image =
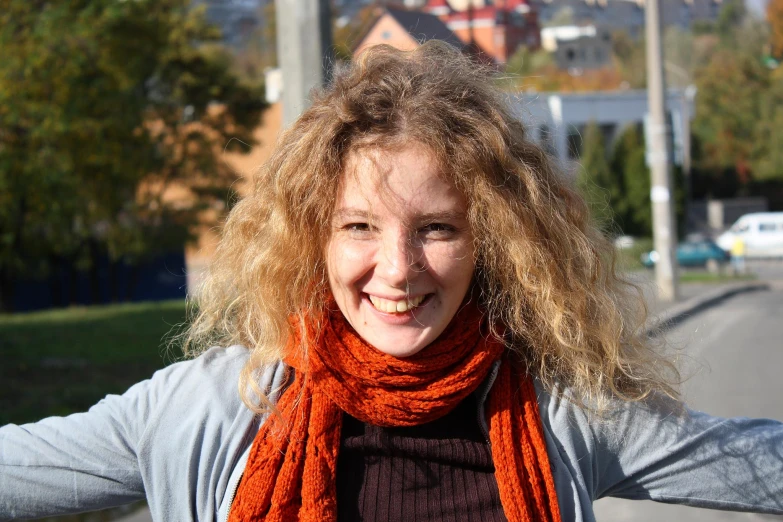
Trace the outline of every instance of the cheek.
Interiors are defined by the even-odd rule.
[[[465,243],[438,246],[427,253],[428,265],[433,276],[438,279],[447,290],[462,291],[467,289],[472,278],[475,266],[472,249]]]
[[[327,251],[327,270],[330,282],[333,286],[347,286],[360,280],[370,267],[370,261],[372,254],[367,246],[359,242],[338,240],[333,240],[329,245]]]

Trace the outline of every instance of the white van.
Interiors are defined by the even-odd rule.
[[[752,213],[741,216],[728,230],[717,238],[716,243],[723,249],[730,252],[736,238],[740,237],[744,241],[746,257],[783,257],[783,212],[766,212],[762,213]]]

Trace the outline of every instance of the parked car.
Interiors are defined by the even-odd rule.
[[[740,238],[744,243],[745,257],[783,257],[783,212],[765,212],[763,213],[752,213],[743,215],[724,233],[717,238],[717,244],[723,249],[730,252],[736,240]]]
[[[730,255],[714,242],[706,238],[698,239],[694,238],[678,244],[676,252],[677,261],[680,266],[687,267],[705,267],[711,271],[718,271],[719,268],[730,261]],[[644,266],[652,268],[661,257],[656,250],[641,254],[641,261]]]

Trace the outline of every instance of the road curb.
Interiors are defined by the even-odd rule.
[[[737,294],[771,289],[769,283],[761,281],[737,283],[720,287],[671,306],[649,320],[644,332],[648,336],[655,336],[669,329],[695,314]]]

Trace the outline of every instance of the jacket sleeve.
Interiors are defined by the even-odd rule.
[[[150,411],[150,381],[144,381],[134,386],[121,396],[109,395],[86,412],[63,417],[51,417],[35,423],[18,426],[11,424],[0,428],[0,520],[39,517],[54,514],[72,513],[115,506],[144,498],[144,489],[136,455],[136,448]]]
[[[714,509],[783,514],[783,424],[774,420],[739,418],[725,419],[690,410],[680,411],[664,401],[657,406],[630,404],[620,406],[609,419],[591,422],[596,454],[593,462],[596,468],[594,499],[610,496],[632,499],[645,499]]]
[[[224,491],[234,462],[257,431],[253,413],[242,404],[238,391],[238,378],[249,352],[240,345],[226,348],[213,347],[194,359],[176,363],[156,372],[152,378],[135,385],[122,395],[110,395],[86,412],[60,418],[52,417],[33,424],[0,426],[0,520],[41,517],[108,508],[146,498],[156,520],[211,520]],[[281,385],[286,374],[284,365],[272,365],[264,371],[260,383],[264,390]]]

